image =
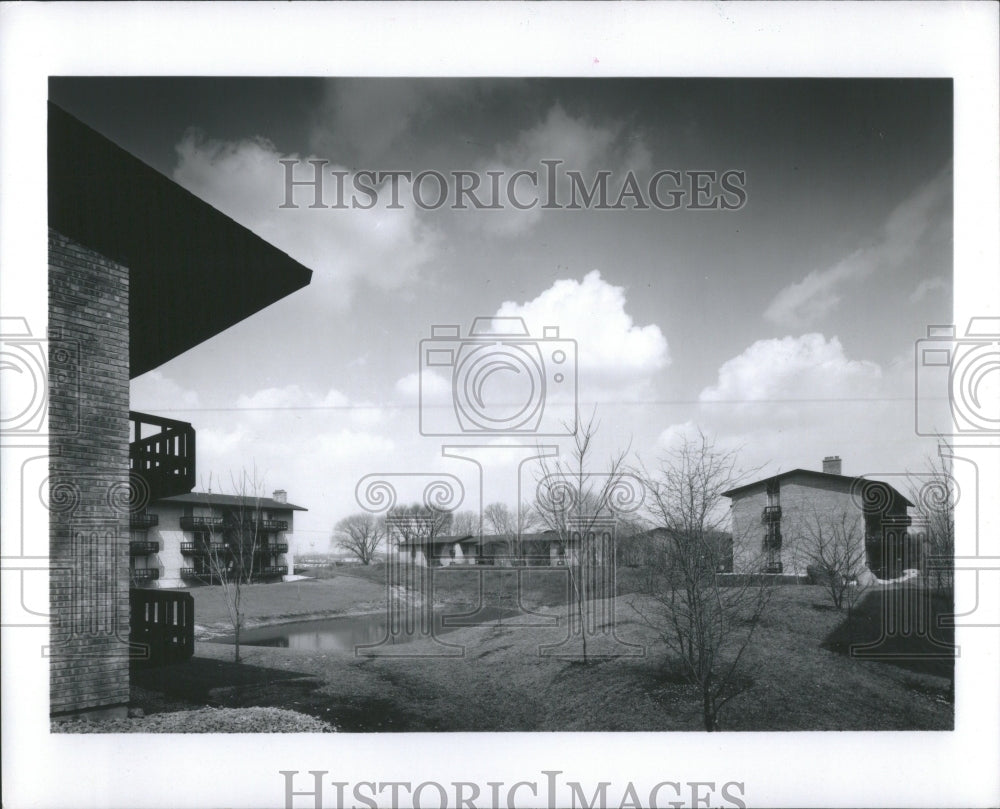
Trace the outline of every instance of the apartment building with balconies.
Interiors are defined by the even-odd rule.
[[[897,577],[906,567],[919,567],[922,550],[919,540],[909,534],[911,519],[907,510],[914,505],[890,484],[878,480],[843,475],[841,457],[829,456],[823,460],[822,472],[798,468],[734,488],[723,494],[730,499],[734,571],[803,575],[816,558],[819,542],[832,541],[851,546],[840,550],[881,579]]]
[[[143,510],[132,513],[130,521],[130,579],[133,587],[157,588],[179,588],[218,583],[222,577],[243,574],[251,581],[261,582],[276,581],[294,573],[294,512],[308,510],[301,506],[289,503],[285,490],[276,490],[270,498],[193,492],[155,500]]]

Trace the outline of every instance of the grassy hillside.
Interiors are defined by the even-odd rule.
[[[349,653],[307,652],[244,646],[245,664],[231,665],[231,647],[199,641],[193,663],[138,674],[135,696],[162,711],[176,704],[255,705],[289,708],[332,721],[346,731],[505,730],[701,730],[700,706],[695,692],[665,659],[662,645],[631,608],[640,596],[623,594],[615,601],[616,635],[644,654],[587,663],[539,654],[566,637],[565,608],[555,597],[558,577],[534,578],[535,585],[525,588],[525,601],[562,620],[554,627],[520,627],[507,623],[462,628],[446,636],[447,643],[461,646],[459,657],[439,657],[435,641],[422,640],[400,647],[408,657],[358,658]],[[949,730],[953,724],[950,660],[924,660],[928,639],[891,639],[884,659],[864,659],[851,655],[852,644],[877,642],[882,634],[878,592],[858,606],[849,624],[845,613],[833,610],[820,586],[778,586],[747,658],[744,692],[725,707],[722,730]],[[266,585],[255,610],[265,601],[289,615],[293,606],[313,615],[321,606],[338,613],[357,612],[359,606],[377,607],[384,591],[376,570],[352,571],[324,581]],[[479,594],[477,576],[440,577],[439,601],[455,605]],[[198,623],[220,615],[207,588],[195,592]],[[494,594],[508,592],[501,582],[515,580],[510,574],[498,577]]]

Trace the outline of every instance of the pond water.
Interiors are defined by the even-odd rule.
[[[412,626],[400,626],[390,639],[388,629],[388,615],[384,612],[372,614],[296,622],[244,630],[241,634],[241,645],[277,647],[305,651],[353,651],[358,645],[377,644],[383,641],[399,644],[426,637],[419,624],[421,616],[417,612],[411,616]],[[474,613],[452,614],[433,613],[433,635],[439,636],[463,627],[493,623],[503,623],[526,615],[517,610],[483,607]],[[214,638],[212,642],[233,644],[232,634]],[[548,617],[543,624],[553,623],[555,619]],[[544,616],[531,616],[538,619]]]

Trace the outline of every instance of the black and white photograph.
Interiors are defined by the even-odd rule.
[[[658,59],[642,20],[669,28],[668,6],[592,6],[574,49],[531,50],[574,3],[511,13],[539,26],[508,57],[486,56],[473,32],[492,21],[503,44],[518,29],[485,3],[476,15],[429,4],[444,30],[431,49],[407,41],[419,9],[385,3],[321,12],[344,55],[266,47],[269,15],[238,3],[223,13],[195,8],[207,26],[188,60],[167,45],[178,21],[159,3],[145,8],[164,25],[156,37],[130,13],[89,29],[123,46],[100,62],[86,50],[61,52],[69,19],[18,17],[2,33],[56,31],[17,91],[7,69],[28,65],[23,44],[4,57],[3,432],[4,751],[30,737],[67,778],[89,760],[78,790],[38,785],[52,774],[24,771],[25,751],[3,756],[19,773],[8,806],[624,807],[992,805],[996,801],[998,613],[996,489],[1000,444],[1000,298],[997,281],[997,67],[982,33],[996,7],[915,3],[903,17],[896,63],[850,26],[838,30],[862,61],[852,63],[818,32],[838,4],[811,4],[817,60],[809,65],[789,30],[756,34],[791,53],[787,66],[763,68],[759,50],[712,70],[691,45]],[[293,3],[272,27],[276,42],[318,41]],[[734,33],[685,3],[676,18],[724,46]],[[741,31],[782,18],[770,3],[731,6]],[[364,17],[375,19],[395,53],[368,52]],[[216,54],[223,19],[252,34]],[[14,104],[30,111],[31,167],[25,156]],[[921,19],[939,23],[939,49],[927,52]],[[977,29],[965,54],[955,37]]]

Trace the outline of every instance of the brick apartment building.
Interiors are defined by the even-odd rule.
[[[50,629],[50,710],[54,714],[94,711],[123,713],[129,698],[129,658],[137,652],[129,644],[130,527],[133,512],[168,497],[190,493],[195,483],[195,430],[187,423],[129,410],[129,380],[153,369],[308,284],[312,272],[51,103],[48,112],[49,337],[48,358]]]
[[[857,543],[857,556],[880,579],[899,576],[906,567],[918,567],[921,549],[908,533],[911,520],[907,510],[914,505],[892,486],[884,482],[841,474],[842,462],[838,456],[824,458],[822,471],[796,469],[738,487],[724,493],[730,499],[733,548],[733,568],[737,573],[752,571],[805,575],[819,531],[840,531]]]
[[[217,583],[222,571],[234,571],[238,565],[245,563],[250,567],[248,574],[252,581],[276,581],[294,574],[294,549],[289,541],[294,528],[294,512],[308,509],[289,503],[285,490],[276,490],[271,498],[193,492],[152,501],[144,510],[130,514],[129,558],[131,587],[175,588]]]

